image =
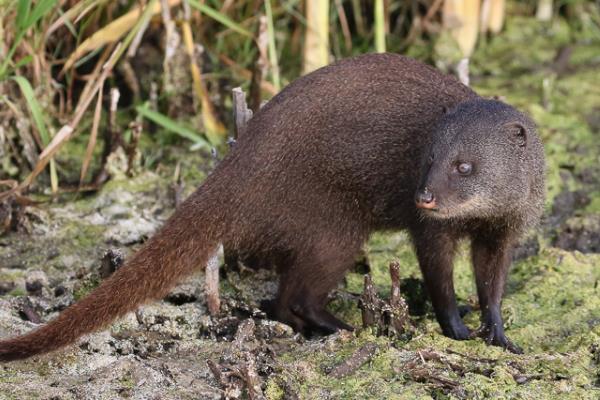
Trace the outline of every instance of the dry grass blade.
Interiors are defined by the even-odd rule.
[[[75,115],[70,123],[63,126],[44,150],[41,154],[38,162],[28,177],[17,187],[0,194],[0,200],[7,197],[16,191],[21,190],[29,186],[37,176],[46,166],[54,155],[71,136],[75,128],[79,123],[89,105],[102,86],[104,81],[114,66],[121,53],[121,43],[115,49],[107,62],[103,67],[102,73],[99,79],[94,86],[90,94],[84,101],[80,103],[75,111]]]
[[[66,62],[63,68],[63,72],[71,68],[75,62],[85,54],[101,47],[109,43],[118,41],[122,36],[133,28],[137,24],[141,17],[144,10],[139,6],[134,8],[130,11],[107,25],[82,42],[71,55]],[[161,10],[160,3],[155,2],[152,6],[151,14],[158,14]],[[181,0],[169,0],[168,4],[172,7],[181,3]]]
[[[352,49],[352,40],[348,20],[344,9],[341,0],[335,0],[335,4],[337,9],[338,16],[342,30],[346,51],[350,52]]]
[[[89,13],[93,8],[98,6],[104,3],[109,0],[86,0],[75,4],[52,23],[48,29],[45,35],[50,35],[62,26],[71,21],[76,19],[80,19]]]
[[[265,10],[267,21],[268,49],[269,60],[273,82],[275,88],[278,92],[281,87],[280,78],[279,67],[276,48],[274,28],[273,19],[273,15],[271,5],[271,0],[265,0]]]
[[[102,108],[102,100],[103,96],[102,93],[103,81],[98,92],[96,106],[93,121],[92,128],[85,155],[82,165],[80,176],[80,187],[84,182],[85,176],[89,167],[93,153],[96,143],[98,131]]]
[[[207,136],[211,143],[215,144],[220,142],[226,133],[226,127],[217,119],[212,103],[209,98],[202,78],[200,69],[196,62],[192,32],[190,25],[188,20],[183,20],[181,25],[185,47],[187,53],[190,59],[190,67],[192,75],[195,92],[201,105],[201,111],[202,119]]]
[[[268,36],[267,17],[261,15],[259,19],[258,29],[256,41],[255,41],[257,49],[256,59],[254,63],[254,69],[252,76],[250,87],[250,107],[253,112],[257,112],[259,110],[262,99],[261,90],[261,85],[267,73],[269,65],[268,52],[269,54],[268,46],[269,38]]]
[[[233,60],[224,54],[218,54],[219,60],[232,69],[232,73],[233,72],[241,78],[249,81],[252,77],[252,72],[249,70],[241,66]],[[261,89],[265,91],[274,96],[278,92],[272,83],[265,81],[261,81]]]

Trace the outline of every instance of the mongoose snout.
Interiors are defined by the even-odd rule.
[[[418,208],[427,209],[436,209],[436,203],[435,198],[432,192],[430,192],[426,187],[423,189],[416,192],[415,199],[415,203]]]

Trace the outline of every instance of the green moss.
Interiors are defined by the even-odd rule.
[[[279,386],[279,384],[274,380],[270,380],[267,384],[267,386],[265,390],[265,397],[269,400],[283,400],[285,395],[285,392],[283,388]]]
[[[23,296],[27,295],[27,293],[24,289],[17,287],[13,289],[7,294],[10,296],[16,297]]]
[[[585,208],[585,212],[589,214],[600,214],[600,191],[595,191],[590,194],[590,198],[591,200],[589,205]]]
[[[84,297],[88,294],[99,285],[100,279],[97,275],[93,275],[86,279],[80,281],[78,286],[74,290],[73,295],[75,300],[77,301]]]

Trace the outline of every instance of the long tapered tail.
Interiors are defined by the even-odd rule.
[[[220,237],[219,221],[213,210],[209,210],[211,201],[206,202],[202,195],[197,194],[186,201],[181,206],[163,227],[122,267],[85,298],[65,310],[56,318],[47,324],[27,334],[0,342],[0,361],[16,360],[51,351],[75,342],[78,338],[101,328],[147,301],[161,299],[184,277],[205,266],[212,252],[216,249]]]

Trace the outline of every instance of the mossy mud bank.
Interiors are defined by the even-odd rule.
[[[443,337],[425,300],[417,264],[405,233],[380,233],[371,238],[367,250],[371,273],[381,298],[389,296],[390,284],[387,267],[392,259],[400,262],[403,293],[409,303],[414,331],[399,338],[377,337],[370,328],[310,340],[294,334],[287,326],[266,320],[258,308],[259,301],[274,294],[276,277],[268,271],[221,271],[222,315],[211,320],[204,305],[203,274],[187,280],[163,301],[148,305],[112,325],[109,329],[82,339],[77,345],[52,354],[0,366],[0,399],[146,399],[249,398],[263,392],[267,399],[485,399],[600,399],[600,96],[600,40],[597,32],[581,27],[569,27],[559,19],[549,25],[517,17],[509,18],[505,33],[481,44],[471,62],[473,87],[485,96],[499,96],[534,116],[544,141],[547,155],[548,197],[545,216],[541,226],[524,239],[516,254],[503,306],[507,335],[525,350],[523,355],[514,355],[477,340],[458,342]],[[161,153],[161,168],[143,168],[132,177],[117,176],[95,194],[29,208],[22,228],[0,238],[0,337],[27,331],[52,317],[98,284],[101,260],[107,249],[118,250],[126,257],[160,226],[172,211],[174,203],[170,179],[176,160],[180,161],[187,194],[199,183],[215,162],[208,157],[174,148]],[[363,282],[362,272],[350,272],[334,295],[330,308],[356,326],[362,325],[357,301]],[[454,274],[459,301],[475,309],[464,317],[473,330],[478,324],[477,307],[467,244],[461,248]],[[564,46],[571,46],[567,67],[556,67],[554,59]],[[156,150],[149,146],[147,152],[156,156]]]

